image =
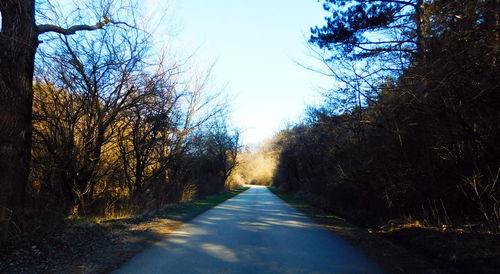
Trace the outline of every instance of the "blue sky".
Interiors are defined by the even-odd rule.
[[[173,19],[168,21],[174,24],[177,35],[172,39],[176,47],[180,47],[187,52],[196,51],[196,60],[217,61],[213,74],[216,85],[222,86],[231,99],[232,105],[231,124],[243,130],[242,138],[243,144],[252,145],[271,137],[289,122],[297,121],[301,116],[307,104],[319,103],[318,87],[328,85],[328,80],[318,74],[305,70],[293,62],[298,61],[307,64],[314,61],[307,55],[306,43],[310,27],[323,24],[326,13],[322,10],[321,4],[314,0],[256,0],[252,1],[222,0],[169,0],[169,14],[173,15]]]

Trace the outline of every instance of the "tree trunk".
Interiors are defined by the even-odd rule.
[[[426,26],[424,20],[424,6],[423,8],[424,0],[417,0],[415,10],[416,38],[416,61],[418,68],[418,76],[419,82],[417,88],[417,98],[422,99],[424,98],[427,92],[427,83],[425,72],[426,74],[427,68],[426,54],[425,52],[426,46],[425,41],[426,29],[425,31]]]
[[[0,241],[7,239],[10,230],[16,227],[21,227],[23,223],[23,207],[25,190],[28,178],[31,143],[31,116],[33,91],[32,86],[35,54],[38,43],[34,14],[34,0],[0,0],[0,10],[2,17],[2,26],[0,34]]]

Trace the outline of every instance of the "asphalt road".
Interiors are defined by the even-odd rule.
[[[194,219],[164,240],[147,249],[133,258],[114,273],[383,273],[378,266],[333,233],[323,228],[288,205],[264,187],[253,187],[243,193],[215,207]]]

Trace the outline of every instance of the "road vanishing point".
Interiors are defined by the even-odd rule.
[[[380,267],[339,237],[302,214],[271,193],[266,187],[254,186],[239,195],[222,203],[190,221],[164,239],[137,255],[113,273],[283,273],[383,273]]]

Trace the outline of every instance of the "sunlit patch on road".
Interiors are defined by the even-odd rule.
[[[213,244],[209,243],[206,243],[201,245],[201,247],[205,252],[214,257],[224,261],[231,262],[237,262],[238,260],[236,253],[228,248],[222,245]]]

